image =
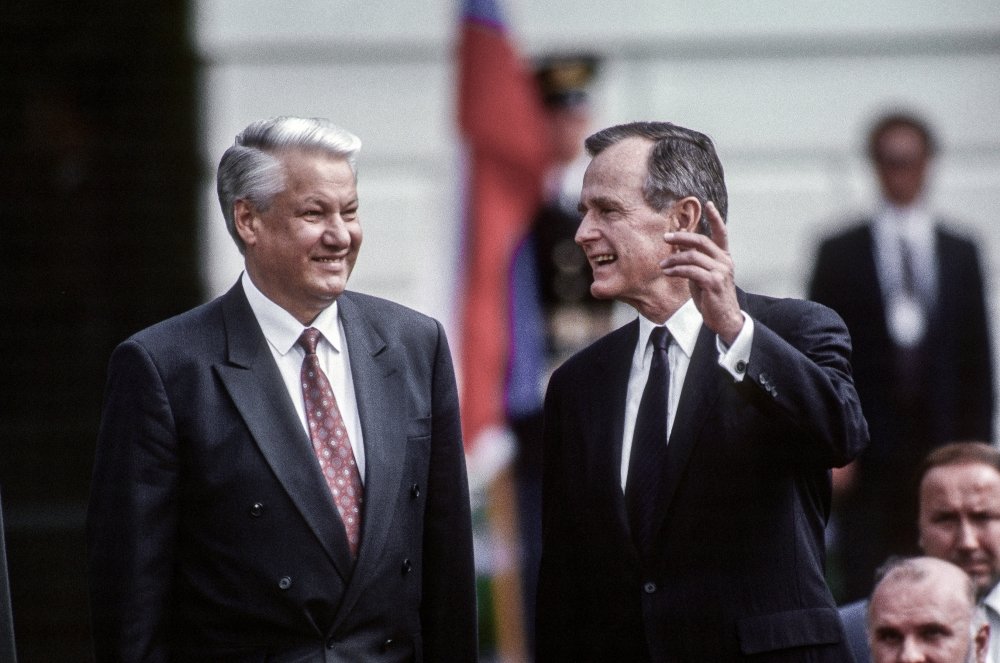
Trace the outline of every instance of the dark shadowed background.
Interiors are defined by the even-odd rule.
[[[6,3],[0,18],[0,115],[0,270],[0,471],[16,638],[20,661],[88,661],[91,657],[84,567],[84,517],[108,355],[115,344],[142,327],[194,305],[200,298],[195,250],[196,197],[199,174],[195,150],[195,64],[187,34],[187,1],[34,0]]]

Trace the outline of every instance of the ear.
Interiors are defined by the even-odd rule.
[[[239,199],[234,202],[234,225],[245,246],[251,246],[256,243],[256,227],[254,222],[257,217],[257,213],[254,207],[250,202],[243,199]]]
[[[679,200],[674,203],[674,215],[678,223],[677,231],[683,231],[698,232],[699,225],[702,215],[702,206],[699,200],[693,196],[688,196]]]
[[[990,629],[989,624],[983,624],[976,633],[974,639],[975,660],[979,663],[986,663],[990,633]]]

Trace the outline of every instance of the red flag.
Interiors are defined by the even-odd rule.
[[[463,11],[459,49],[458,119],[467,154],[468,181],[466,190],[463,259],[464,287],[461,315],[462,418],[467,451],[471,450],[483,435],[504,426],[503,398],[508,338],[508,276],[514,248],[525,232],[541,200],[542,184],[548,157],[548,143],[541,100],[531,72],[518,55],[510,39],[495,0],[465,0]]]

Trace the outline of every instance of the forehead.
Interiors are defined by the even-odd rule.
[[[990,466],[980,463],[965,463],[967,464],[941,466],[933,468],[927,472],[921,484],[920,491],[921,505],[934,507],[945,505],[955,508],[970,507],[986,507],[1000,509],[1000,472]]]
[[[314,186],[329,185],[339,187],[354,186],[355,178],[348,161],[344,158],[335,156],[320,150],[290,149],[275,153],[275,157],[279,159],[286,175],[287,184],[292,189],[303,186]]]
[[[647,164],[653,143],[646,139],[630,137],[608,147],[593,158],[584,175],[584,189],[607,188],[616,190],[629,189],[641,190],[644,185],[648,172]]]
[[[945,625],[959,634],[964,633],[972,614],[972,607],[962,593],[961,584],[957,578],[927,577],[921,580],[903,579],[884,581],[876,590],[871,603],[871,624],[873,628],[892,628],[904,631],[913,631],[932,624]]]
[[[906,125],[896,125],[888,128],[882,132],[877,141],[877,146],[880,153],[885,154],[913,154],[922,153],[926,147],[922,134],[916,128]]]

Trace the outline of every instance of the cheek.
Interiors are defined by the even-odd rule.
[[[931,526],[926,526],[922,528],[920,540],[924,551],[927,555],[944,558],[949,558],[955,537],[951,532],[943,528]]]
[[[995,559],[1000,559],[1000,528],[992,527],[980,535],[979,539],[981,546],[989,555]]]

